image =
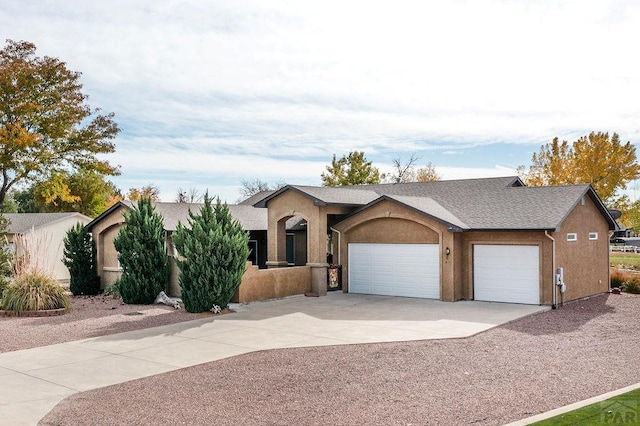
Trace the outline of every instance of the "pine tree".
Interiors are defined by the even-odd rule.
[[[87,233],[82,223],[78,222],[75,226],[68,230],[64,242],[63,262],[70,272],[70,290],[73,295],[96,295],[100,290],[100,280],[97,274],[96,268],[94,244],[90,233]]]
[[[179,281],[182,291],[181,295],[186,310],[190,312],[200,312],[209,311],[215,304],[225,309],[239,286],[246,268],[246,261],[249,254],[248,235],[237,220],[233,219],[226,204],[222,204],[219,199],[213,208],[209,194],[205,194],[204,204],[198,214],[189,211],[188,227],[179,223],[173,237],[173,241],[180,256],[176,261],[180,271]]]
[[[165,290],[168,274],[168,264],[165,246],[165,234],[162,217],[155,210],[149,198],[142,198],[130,212],[124,214],[126,226],[122,227],[114,241],[114,245],[119,254],[120,264],[123,270],[119,285],[120,293],[124,302],[130,304],[152,304],[159,292]]]

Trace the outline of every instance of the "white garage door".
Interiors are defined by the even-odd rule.
[[[348,247],[349,253],[349,292],[354,293],[439,299],[440,295],[439,244],[386,244],[350,243]]]
[[[507,245],[474,245],[474,300],[489,301],[540,305],[539,261],[539,246]]]

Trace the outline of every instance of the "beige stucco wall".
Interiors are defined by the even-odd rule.
[[[552,234],[556,241],[556,265],[564,268],[564,281],[566,285],[565,301],[573,300],[608,291],[609,287],[609,230],[606,222],[591,199],[586,195],[583,203],[579,203],[565,220],[558,232]],[[567,241],[567,233],[577,233],[577,241]],[[589,240],[588,236],[589,232],[598,232],[598,240]]]
[[[91,219],[83,215],[78,215],[59,220],[40,227],[21,235],[12,235],[10,241],[14,243],[16,253],[19,257],[25,250],[28,251],[31,264],[44,272],[52,274],[55,278],[63,283],[68,284],[70,277],[69,271],[62,261],[64,249],[64,239],[68,231],[79,222],[83,224],[89,223]]]
[[[540,284],[541,304],[552,304],[554,287],[553,246],[552,240],[546,236],[544,231],[491,231],[451,232],[441,223],[390,201],[383,201],[374,206],[337,224],[334,228],[340,232],[340,259],[335,261],[343,265],[343,289],[348,292],[348,246],[349,242],[390,243],[440,243],[441,286],[440,297],[442,301],[473,300],[473,247],[477,244],[530,245],[538,247],[540,258],[539,280]],[[549,232],[556,241],[556,265],[565,267],[565,282],[567,286],[565,301],[573,300],[607,291],[609,275],[608,225],[590,198],[586,196],[584,205],[579,204],[564,221],[558,232]],[[566,232],[578,233],[578,242],[566,242]],[[598,240],[588,241],[588,232],[598,232]],[[451,250],[449,255],[444,254],[447,247]],[[339,237],[334,234],[334,241]]]
[[[327,233],[327,214],[344,214],[350,212],[350,208],[334,206],[314,206],[312,199],[294,190],[289,190],[268,201],[268,235],[267,239],[268,249],[268,259],[269,263],[286,261],[286,244],[284,222],[291,216],[302,216],[307,222],[306,255],[307,263],[318,264],[325,264],[327,259],[326,237]]]
[[[453,244],[453,234],[447,231],[445,225],[428,217],[390,201],[385,200],[365,210],[342,221],[334,227],[341,235],[334,235],[334,241],[340,240],[340,246],[339,255],[334,260],[342,265],[343,270],[342,277],[343,291],[348,292],[348,243],[423,243],[440,244],[441,283],[440,288],[441,299],[452,301],[458,298],[453,289],[457,271],[453,266],[453,256],[446,257],[443,251],[445,247]]]
[[[311,285],[311,268],[306,266],[271,269],[260,269],[247,261],[247,269],[242,279],[242,282],[233,300],[234,302],[245,303],[302,294],[310,291]]]
[[[539,272],[541,304],[552,304],[552,241],[546,237],[543,231],[487,231],[485,232],[464,232],[457,235],[460,240],[457,250],[461,251],[460,256],[460,266],[462,270],[460,275],[462,279],[459,286],[461,299],[470,300],[474,299],[473,290],[473,246],[477,244],[522,245],[530,245],[538,247],[540,255]]]
[[[93,239],[96,243],[97,271],[101,281],[101,288],[103,289],[115,283],[121,274],[121,269],[118,265],[118,254],[113,244],[114,239],[117,237],[121,226],[125,224],[123,214],[127,209],[121,206],[95,224],[91,230]]]

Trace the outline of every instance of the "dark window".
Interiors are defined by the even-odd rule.
[[[286,237],[286,259],[288,264],[290,265],[294,265],[295,263],[295,238],[294,234],[287,234]]]

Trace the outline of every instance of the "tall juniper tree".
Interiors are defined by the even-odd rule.
[[[149,198],[141,198],[138,203],[130,212],[124,214],[126,226],[122,227],[114,241],[114,245],[119,254],[120,264],[123,270],[119,286],[120,293],[124,302],[131,304],[151,304],[160,291],[165,290],[168,274],[168,264],[165,246],[165,234],[162,217],[155,210]]]
[[[180,272],[179,282],[182,290],[181,297],[188,312],[203,312],[209,310],[215,305],[225,309],[239,286],[246,267],[246,261],[249,253],[248,242],[248,233],[244,231],[240,223],[231,216],[228,206],[218,199],[216,205],[212,207],[212,200],[206,193],[204,203],[198,214],[189,211],[188,227],[179,223],[172,239],[179,254],[177,261]]]
[[[78,222],[75,226],[69,229],[64,240],[63,262],[70,272],[70,290],[73,295],[94,295],[98,293],[100,289],[100,281],[96,269],[94,243],[90,233],[86,231],[84,225]]]

